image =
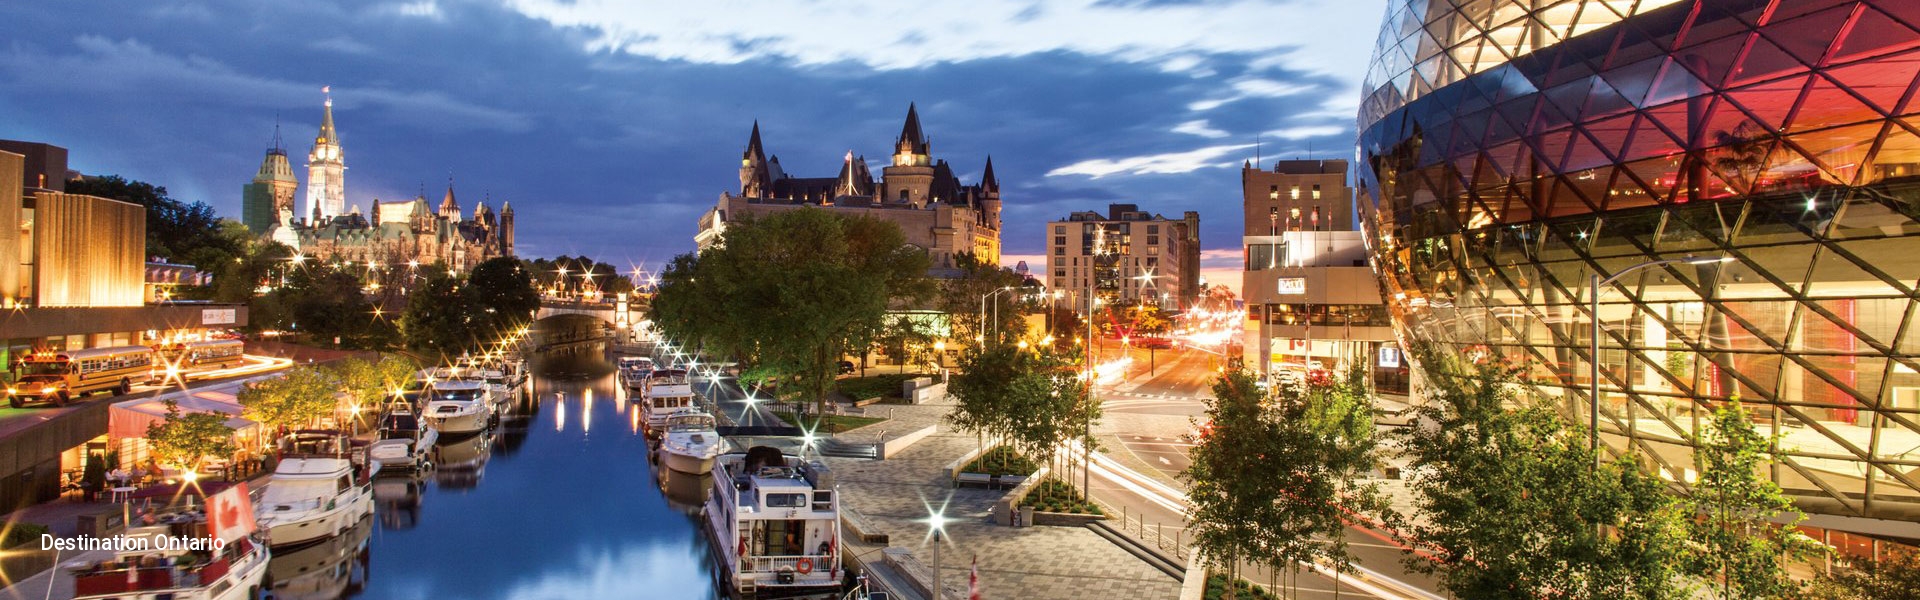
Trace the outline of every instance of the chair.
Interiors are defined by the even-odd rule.
[[[129,501],[132,493],[137,489],[131,486],[120,486],[112,488],[111,501],[116,503]]]

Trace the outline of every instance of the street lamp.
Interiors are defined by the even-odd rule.
[[[937,367],[943,370],[944,368],[944,357],[945,345],[944,340],[936,340],[934,344],[934,348],[936,352]]]
[[[944,506],[939,510],[934,510],[929,506],[930,514],[926,522],[929,526],[929,531],[933,544],[932,566],[933,576],[932,595],[936,598],[943,598],[940,567],[940,547],[943,542],[944,526],[946,519],[943,514]]]
[[[1731,262],[1737,259],[1732,257],[1710,258],[1687,257],[1680,259],[1668,259],[1647,261],[1621,270],[1602,280],[1597,271],[1590,275],[1590,316],[1592,320],[1592,336],[1590,340],[1590,400],[1591,404],[1589,438],[1590,451],[1594,453],[1596,469],[1601,459],[1597,447],[1600,404],[1599,396],[1600,390],[1599,341],[1602,324],[1599,314],[1599,300],[1602,286],[1609,284],[1632,272],[1649,267],[1671,264],[1705,265]]]
[[[986,318],[986,309],[988,300],[993,297],[1001,293],[1015,289],[1013,286],[1007,286],[992,291],[982,296],[979,316],[980,332],[976,339],[983,341],[987,323]]]

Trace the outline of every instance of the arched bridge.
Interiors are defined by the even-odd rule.
[[[567,299],[543,299],[535,315],[534,342],[542,346],[567,343],[612,339],[620,342],[633,339],[633,331],[646,321],[647,300],[643,297],[595,302]]]

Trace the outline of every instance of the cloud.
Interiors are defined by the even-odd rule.
[[[850,62],[876,69],[910,69],[944,63],[1062,51],[1134,62],[1161,62],[1181,53],[1239,53],[1284,55],[1286,64],[1347,79],[1357,87],[1373,36],[1354,33],[1373,31],[1383,12],[1376,3],[1341,0],[1166,2],[1096,0],[984,0],[948,3],[905,3],[876,0],[827,3],[750,0],[729,3],[727,11],[701,3],[638,4],[616,0],[503,0],[507,6],[529,17],[586,33],[584,48],[593,53],[612,51],[677,61],[731,64],[770,57],[812,67]],[[1312,22],[1314,28],[1276,36],[1276,25]],[[1175,59],[1176,68],[1191,59]]]
[[[416,0],[418,1],[407,2],[387,7],[394,13],[404,16],[425,18],[435,20],[442,20],[444,16],[436,0]]]
[[[1202,119],[1183,122],[1170,130],[1173,132],[1194,135],[1207,138],[1221,138],[1229,136],[1228,132],[1210,127],[1207,120]]]
[[[1254,147],[1253,143],[1204,147],[1187,151],[1155,154],[1114,159],[1098,159],[1084,160],[1054,169],[1046,173],[1047,177],[1071,175],[1086,175],[1096,179],[1116,174],[1131,174],[1135,175],[1189,173],[1203,168],[1233,166],[1234,160],[1220,161],[1223,156]]]
[[[145,94],[166,94],[234,106],[310,106],[318,95],[320,84],[298,82],[241,72],[215,59],[194,55],[180,56],[162,53],[136,39],[115,40],[96,35],[82,35],[71,41],[80,53],[56,56],[35,53],[17,45],[0,54],[0,79],[29,86],[42,92],[125,93],[133,89]],[[359,105],[377,107],[394,113],[397,118],[423,124],[451,125],[455,127],[522,131],[532,128],[531,117],[453,99],[443,94],[382,87],[336,90],[338,111]]]
[[[713,577],[701,558],[684,548],[661,545],[650,545],[642,547],[627,547],[614,551],[580,551],[569,571],[540,573],[529,580],[517,582],[503,591],[499,597],[508,600],[556,600],[580,598],[602,598],[628,596],[636,590],[696,590],[708,588]]]

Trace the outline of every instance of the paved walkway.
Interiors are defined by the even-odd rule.
[[[971,559],[978,557],[983,596],[1007,598],[1177,598],[1180,583],[1083,527],[1044,527],[1010,528],[991,524],[989,508],[1005,491],[949,487],[944,467],[979,444],[973,436],[954,432],[940,419],[952,406],[950,401],[924,405],[889,405],[895,412],[892,420],[838,435],[851,443],[871,443],[875,428],[887,428],[890,437],[938,423],[939,431],[886,461],[826,457],[845,501],[897,547],[911,549],[920,561],[931,566],[932,550],[926,523],[930,508],[945,506],[947,540],[940,553],[943,583],[964,598]],[[861,554],[878,553],[880,546],[854,543],[851,547]]]

